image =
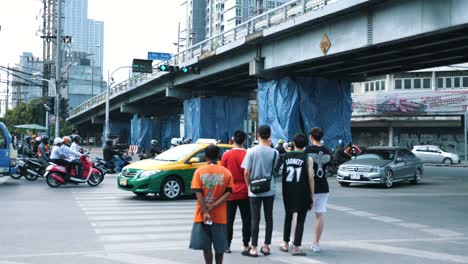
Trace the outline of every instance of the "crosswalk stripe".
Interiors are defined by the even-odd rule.
[[[82,193],[78,194],[76,193],[72,194],[76,197],[81,198],[88,198],[99,197],[108,196],[127,197],[135,197],[135,195],[127,193],[123,193],[105,192],[102,193]]]
[[[96,229],[96,234],[101,234],[100,239],[103,241],[111,242],[139,240],[152,240],[156,239],[160,240],[165,239],[184,239],[189,238],[192,230],[192,225],[188,225],[182,226],[173,227],[169,230],[163,227],[153,228],[154,227],[133,228],[121,229],[123,228],[107,229]],[[241,238],[242,226],[234,226],[234,238]],[[169,233],[147,234],[134,234],[137,233],[160,232],[169,232]],[[172,232],[180,232],[185,231],[182,233],[171,233]],[[265,228],[260,227],[260,230],[265,230]]]
[[[160,208],[154,208],[153,210],[127,211],[101,211],[85,211],[85,214],[90,216],[99,215],[116,215],[114,216],[121,215],[135,215],[153,213],[157,212],[158,213],[194,213],[194,208],[176,209],[163,209],[159,207]]]
[[[154,205],[152,206],[136,206],[120,207],[114,206],[110,207],[94,208],[85,207],[81,208],[83,211],[88,212],[109,212],[116,211],[114,212],[131,211],[136,211],[149,210],[158,209],[165,210],[169,207],[165,206],[158,206]],[[193,212],[195,207],[194,205],[188,205],[186,206],[173,206],[173,208],[181,210],[184,209],[191,209]]]
[[[78,202],[80,206],[89,207],[96,207],[117,206],[138,206],[143,205],[152,206],[156,205],[163,206],[188,205],[190,205],[195,206],[196,202],[182,202],[164,203],[148,201],[149,202],[138,201],[134,201],[128,200],[124,201],[102,202],[98,200],[94,202],[89,201],[85,202]]]
[[[157,222],[153,220],[135,220],[131,221],[103,221],[91,222],[91,225],[95,227],[110,227],[139,226],[150,226],[167,225],[168,223],[166,222],[159,221]],[[192,218],[188,219],[172,219],[168,222],[172,225],[190,225],[190,227],[193,223],[193,219]],[[236,219],[237,220],[233,223],[236,224],[242,225],[242,221],[240,219]]]
[[[426,233],[443,237],[460,236],[464,235],[463,234],[446,229],[431,228],[428,228],[420,230]]]
[[[100,196],[99,198],[93,197],[87,197],[75,196],[75,199],[81,201],[86,201],[99,199],[110,200],[120,199],[118,198],[122,196],[119,196],[114,195],[112,196]],[[135,196],[127,196],[130,197],[135,198]]]
[[[145,256],[125,253],[109,253],[105,254],[90,254],[85,256],[96,258],[99,258],[114,261],[121,263],[128,264],[152,264],[156,263],[173,264],[184,264],[181,262],[173,261],[171,260]]]
[[[121,227],[128,226],[137,226],[158,225],[165,225],[168,223],[164,222],[157,222],[153,220],[136,220],[132,221],[105,221],[91,222],[91,225],[95,227],[112,227],[123,226]],[[173,219],[169,222],[172,224],[181,224],[186,225],[184,224],[192,225],[193,223],[193,219],[191,218],[189,219],[183,219],[179,220]]]
[[[377,215],[368,212],[362,211],[347,211],[347,213],[358,216],[367,217],[373,217]]]
[[[141,215],[121,216],[96,216],[88,217],[89,221],[111,220],[115,221],[120,220],[129,220],[133,219],[134,220],[155,219],[183,219],[189,217],[191,220],[192,216],[190,214],[190,216],[186,214],[180,214],[156,215],[152,214],[154,215]]]
[[[178,241],[164,241],[154,242],[140,243],[142,242],[134,243],[129,243],[109,244],[105,244],[103,248],[107,251],[126,251],[137,250],[160,249],[164,249],[185,250],[189,248],[189,241],[180,240]]]
[[[402,222],[402,220],[395,218],[383,216],[376,216],[374,217],[368,217],[371,219],[384,222],[389,223]]]

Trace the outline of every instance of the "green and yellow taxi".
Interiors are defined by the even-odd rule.
[[[145,196],[149,194],[156,194],[166,199],[173,200],[177,199],[182,195],[191,194],[191,183],[194,172],[197,168],[207,164],[205,157],[205,148],[210,144],[206,143],[197,143],[193,144],[185,144],[170,149],[153,158],[132,163],[124,168],[118,176],[117,181],[119,189],[127,191],[131,191],[138,196]],[[229,150],[233,146],[225,144],[217,144],[220,149],[220,158],[225,151]]]

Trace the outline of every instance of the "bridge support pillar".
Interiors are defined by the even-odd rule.
[[[248,105],[248,99],[243,97],[221,96],[214,96],[210,97],[202,98],[199,97],[190,99],[184,101],[184,124],[185,138],[190,138],[195,141],[200,138],[208,138],[220,140],[226,144],[236,129],[242,129],[244,121],[247,119]]]
[[[288,140],[292,140],[294,134],[301,132],[307,134],[312,127],[320,127],[324,130],[325,134],[323,139],[327,147],[332,148],[336,147],[340,139],[346,143],[351,141],[351,125],[352,102],[350,90],[351,88],[351,83],[347,81],[331,80],[320,78],[297,78],[288,77],[265,82],[260,82],[258,88],[258,99],[259,125],[268,124],[272,129],[272,139],[275,144],[279,139]]]

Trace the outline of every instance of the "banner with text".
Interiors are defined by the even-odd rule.
[[[467,111],[468,101],[468,90],[459,90],[457,91],[434,91],[388,92],[377,93],[373,95],[357,95],[353,96],[353,116],[366,115],[397,114],[406,114],[411,115],[445,113],[461,113]]]

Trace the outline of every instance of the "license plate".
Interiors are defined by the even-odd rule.
[[[126,186],[127,184],[127,178],[121,178],[120,181],[120,185],[122,186]]]
[[[351,180],[360,180],[360,175],[358,174],[351,174],[350,177]]]

